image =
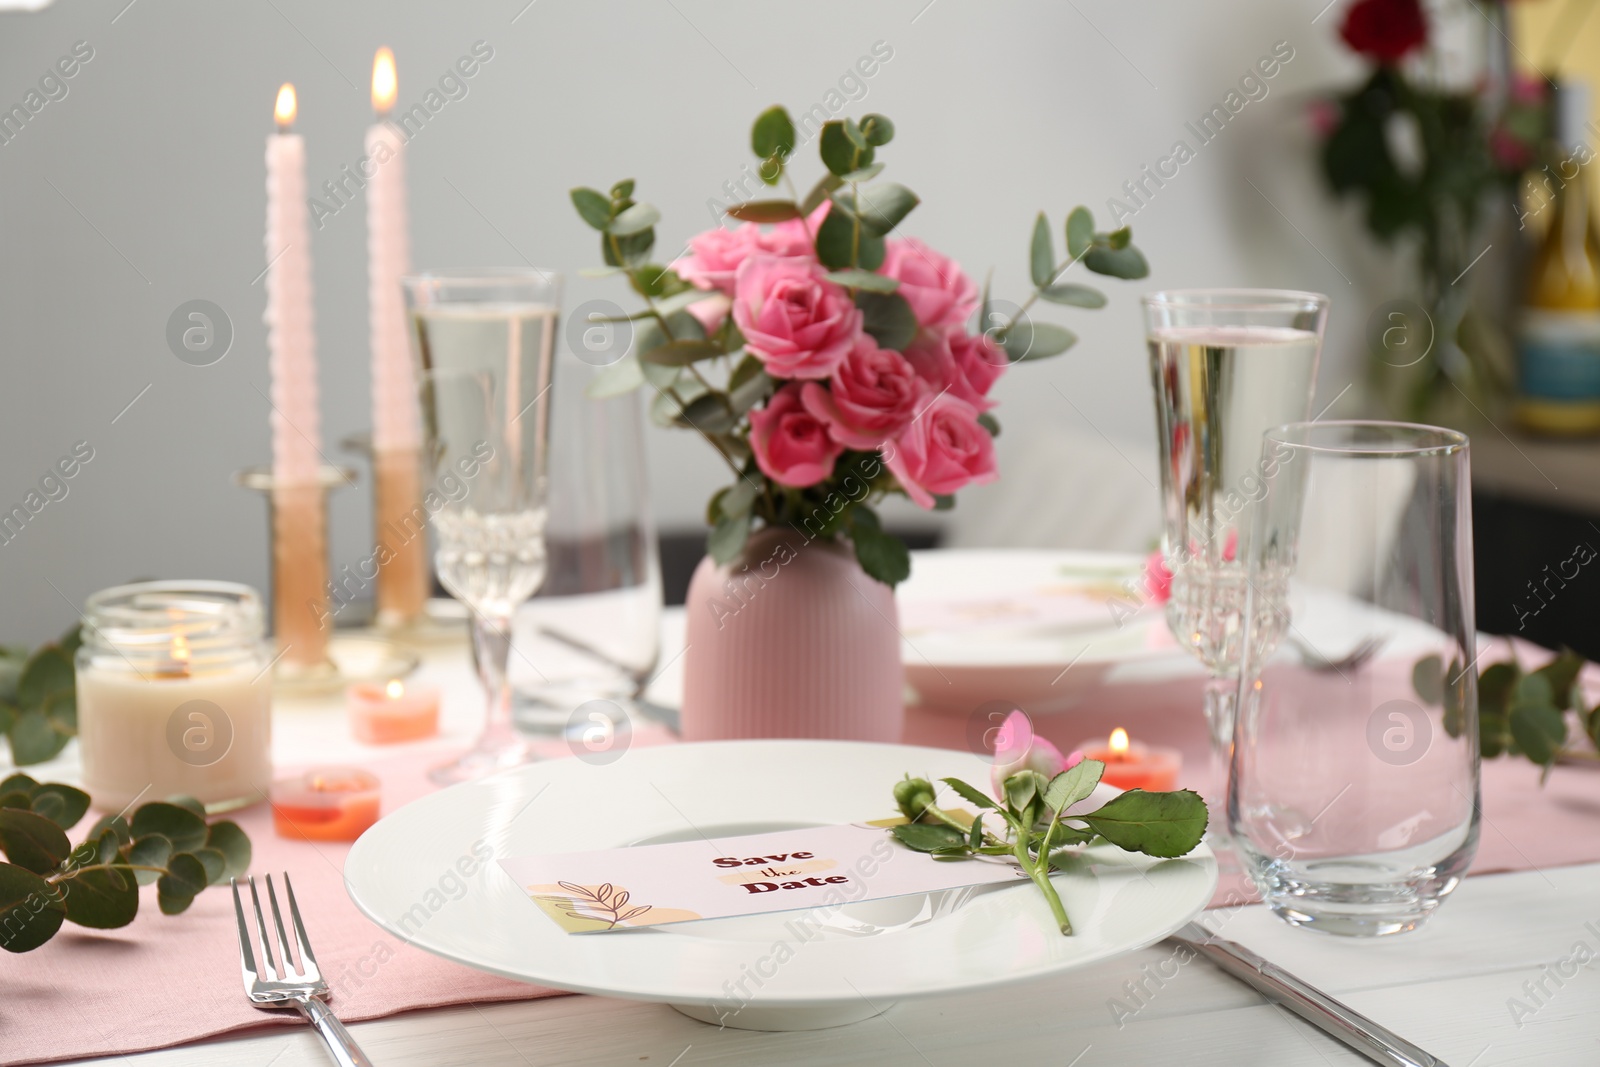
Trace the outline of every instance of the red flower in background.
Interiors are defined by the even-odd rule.
[[[1340,31],[1342,37],[1352,49],[1381,63],[1393,63],[1427,42],[1428,28],[1419,0],[1359,0],[1347,13]]]

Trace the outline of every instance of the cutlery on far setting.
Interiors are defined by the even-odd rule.
[[[1374,635],[1364,638],[1348,653],[1339,657],[1326,657],[1305,641],[1291,632],[1288,638],[1300,654],[1305,666],[1314,671],[1342,673],[1347,670],[1357,670],[1377,655],[1387,643],[1388,637]]]
[[[1289,972],[1233,941],[1218,937],[1197,922],[1190,922],[1168,938],[1185,945],[1271,1000],[1291,1010],[1358,1053],[1388,1067],[1448,1067],[1442,1061]]]
[[[372,1063],[324,1001],[330,989],[321,975],[306,934],[286,871],[283,877],[299,960],[298,968],[292,959],[289,940],[269,873],[265,879],[279,949],[276,963],[253,876],[247,880],[260,939],[252,934],[246,918],[237,879],[230,879],[239,929],[241,963],[246,994],[255,1006],[267,1010],[288,1007],[296,1009],[317,1029],[340,1067],[373,1067]]]

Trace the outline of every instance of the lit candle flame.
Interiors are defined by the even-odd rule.
[[[1117,727],[1110,735],[1108,746],[1111,753],[1117,756],[1125,755],[1130,747],[1129,736],[1125,728]]]
[[[373,65],[371,96],[373,108],[380,117],[386,116],[393,107],[397,96],[397,77],[393,52],[388,46],[379,47],[375,55]]]
[[[390,699],[398,699],[404,694],[404,688],[403,683],[397,679],[388,682],[385,688],[386,695]]]
[[[181,663],[187,663],[191,657],[191,651],[183,635],[177,634],[173,639],[171,650],[171,658]]]
[[[297,114],[297,100],[295,90],[292,83],[284,83],[280,88],[276,101],[274,116],[279,132],[287,132],[292,126]]]

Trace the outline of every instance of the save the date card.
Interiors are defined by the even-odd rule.
[[[501,866],[551,919],[570,933],[603,932],[688,921],[804,909],[837,907],[841,904],[1025,879],[1016,866],[1002,862],[944,861],[898,846],[881,825],[847,824],[806,829],[585,852],[517,857],[499,860]]]

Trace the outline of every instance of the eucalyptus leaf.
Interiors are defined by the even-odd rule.
[[[909,577],[911,564],[909,551],[901,539],[876,527],[857,525],[851,529],[850,537],[857,560],[868,576],[893,588]]]
[[[730,401],[726,395],[718,392],[708,392],[698,397],[683,408],[678,420],[684,425],[708,434],[728,433],[738,422],[738,415],[732,411]]]
[[[643,385],[645,381],[638,357],[629,355],[597,370],[586,386],[585,393],[591,399],[605,399],[626,394]]]
[[[142,805],[134,813],[130,828],[135,841],[152,833],[164,836],[171,842],[176,852],[185,853],[204,845],[209,835],[205,820],[187,808],[169,802],[157,801]]]
[[[1576,681],[1585,663],[1584,658],[1569,649],[1565,649],[1553,659],[1532,674],[1545,678],[1549,684],[1554,705],[1561,710],[1569,710],[1575,707]]]
[[[77,704],[75,691],[58,691],[46,698],[43,708],[45,716],[56,730],[69,737],[77,735]]]
[[[17,685],[16,704],[23,709],[40,708],[53,693],[73,691],[75,685],[74,668],[71,659],[56,645],[44,645],[33,653],[23,670]]]
[[[1479,681],[1479,702],[1481,711],[1504,710],[1519,677],[1519,672],[1515,664],[1507,662],[1491,664],[1483,671]]]
[[[1121,248],[1110,248],[1099,246],[1092,247],[1083,258],[1084,265],[1093,272],[1123,279],[1136,279],[1146,277],[1149,272],[1148,264],[1143,255],[1132,245]]]
[[[718,513],[722,516],[732,519],[748,515],[760,492],[757,485],[745,479],[740,479],[724,490],[720,497]]]
[[[1092,309],[1104,307],[1107,302],[1106,296],[1100,291],[1088,286],[1067,283],[1051,285],[1040,290],[1040,297],[1053,303]]]
[[[66,906],[58,891],[37,874],[15,863],[0,862],[0,949],[15,953],[31,951],[51,939],[59,929],[66,917]]]
[[[631,198],[635,188],[635,181],[631,179],[624,179],[614,184],[609,192],[614,200],[622,201]]]
[[[1531,703],[1519,703],[1512,708],[1509,719],[1510,732],[1517,745],[1527,757],[1536,763],[1548,765],[1553,763],[1566,737],[1566,722],[1563,713],[1551,704]]]
[[[90,796],[81,789],[56,783],[36,787],[32,795],[32,810],[50,819],[64,830],[69,830],[82,819],[90,804]],[[48,814],[41,805],[47,805],[50,809]]]
[[[916,316],[909,303],[898,293],[881,293],[862,291],[857,294],[856,302],[863,312],[863,330],[874,338],[880,347],[901,352],[914,339],[917,329]]]
[[[38,787],[40,783],[25,773],[15,772],[0,781],[0,795],[18,792],[31,796],[34,789]]]
[[[819,150],[823,162],[829,171],[836,175],[846,175],[868,161],[861,158],[863,154],[859,146],[847,135],[844,122],[833,120],[824,124],[820,137]]]
[[[831,172],[824,175],[813,187],[801,203],[800,207],[803,214],[807,217],[818,207],[835,191],[841,187],[842,181],[840,176]]]
[[[844,175],[839,176],[842,182],[864,183],[871,180],[883,171],[885,165],[880,162],[875,162]]]
[[[881,274],[859,269],[847,269],[827,273],[827,278],[836,284],[851,288],[883,293],[895,292],[899,285],[898,280]]]
[[[893,139],[895,131],[894,125],[887,117],[877,113],[868,113],[861,118],[860,125],[860,130],[863,136],[868,143],[875,146],[882,146],[889,143]]]
[[[1444,688],[1443,661],[1439,655],[1429,655],[1418,660],[1412,671],[1412,685],[1419,698],[1427,705],[1438,706],[1443,702]]]
[[[1036,219],[1030,244],[1030,277],[1035,287],[1042,287],[1050,283],[1055,273],[1055,264],[1052,238],[1045,213],[1040,212]]]
[[[651,228],[660,220],[660,212],[652,205],[645,203],[635,203],[612,218],[606,228],[607,233],[617,237],[625,237],[638,234]]]
[[[748,201],[732,205],[724,209],[727,215],[741,221],[765,224],[776,223],[804,217],[799,206],[791,200],[770,199],[768,200]]]
[[[54,758],[66,745],[71,736],[58,728],[42,710],[24,710],[17,715],[9,734],[13,762],[20,766],[39,764]]]
[[[132,841],[131,830],[125,818],[120,815],[112,815],[108,814],[98,819],[89,832],[89,836],[97,838],[109,830],[114,832],[121,843],[126,844]]]
[[[196,797],[180,794],[173,794],[164,798],[166,803],[172,804],[187,810],[203,820],[206,816],[206,810],[204,804]]]
[[[859,244],[857,224],[847,212],[834,209],[829,211],[819,227],[815,240],[815,248],[819,261],[826,267],[838,270],[854,267],[856,251]]]
[[[1051,323],[1036,322],[1030,319],[1023,319],[1014,324],[1004,335],[1003,348],[1011,362],[1029,361],[1059,355],[1077,342],[1077,336],[1071,331]]]
[[[10,808],[0,808],[0,852],[4,852],[10,862],[38,874],[46,874],[57,869],[73,850],[65,833],[55,822],[33,812]]]
[[[774,105],[759,114],[752,127],[751,146],[755,155],[763,159],[778,155],[788,155],[793,152],[796,142],[796,132],[793,122],[786,109],[780,105]]]
[[[227,860],[223,853],[215,849],[207,847],[195,850],[192,854],[200,861],[206,873],[208,886],[216,885],[224,879],[227,866]]]
[[[128,862],[139,866],[165,868],[174,852],[171,841],[162,835],[151,833],[137,840],[128,849]],[[135,871],[135,877],[139,885],[151,884],[157,880],[159,873],[152,871]]]
[[[611,221],[611,204],[607,197],[595,190],[589,188],[579,187],[571,189],[570,196],[573,204],[581,218],[594,229],[604,231]]]
[[[95,929],[112,929],[129,925],[137,915],[139,900],[137,883],[125,872],[110,867],[81,872],[61,883],[60,888],[65,900],[67,918],[76,924]]]
[[[729,400],[735,412],[742,416],[770,395],[775,389],[777,382],[765,373],[764,366],[754,356],[746,356],[729,380]],[[748,363],[753,363],[755,367],[754,373],[741,377],[739,373]]]
[[[1107,243],[1110,248],[1118,250],[1129,247],[1131,240],[1131,227],[1125,226],[1107,235]]]
[[[1068,255],[1074,261],[1081,259],[1093,244],[1094,234],[1094,225],[1092,215],[1088,209],[1078,205],[1068,216],[1065,227]]]
[[[885,183],[861,191],[858,198],[859,205],[857,211],[863,225],[872,232],[880,236],[889,233],[920,203],[919,198],[907,187],[893,183]]]
[[[669,325],[673,322],[676,315],[694,304],[718,297],[718,293],[691,288],[665,297],[655,302],[654,314],[668,318]],[[674,335],[679,339],[685,339],[678,336],[678,332],[675,328]]]
[[[717,521],[709,535],[707,549],[714,562],[724,565],[732,562],[742,550],[748,538],[751,527],[751,517],[748,512],[741,516],[735,517],[724,516]]]
[[[195,896],[207,887],[206,869],[200,860],[185,851],[171,857],[166,873],[157,879],[158,905],[163,914],[176,915],[187,909]]]
[[[640,358],[644,361],[662,366],[679,367],[725,354],[715,344],[702,340],[680,340],[643,352]]]

